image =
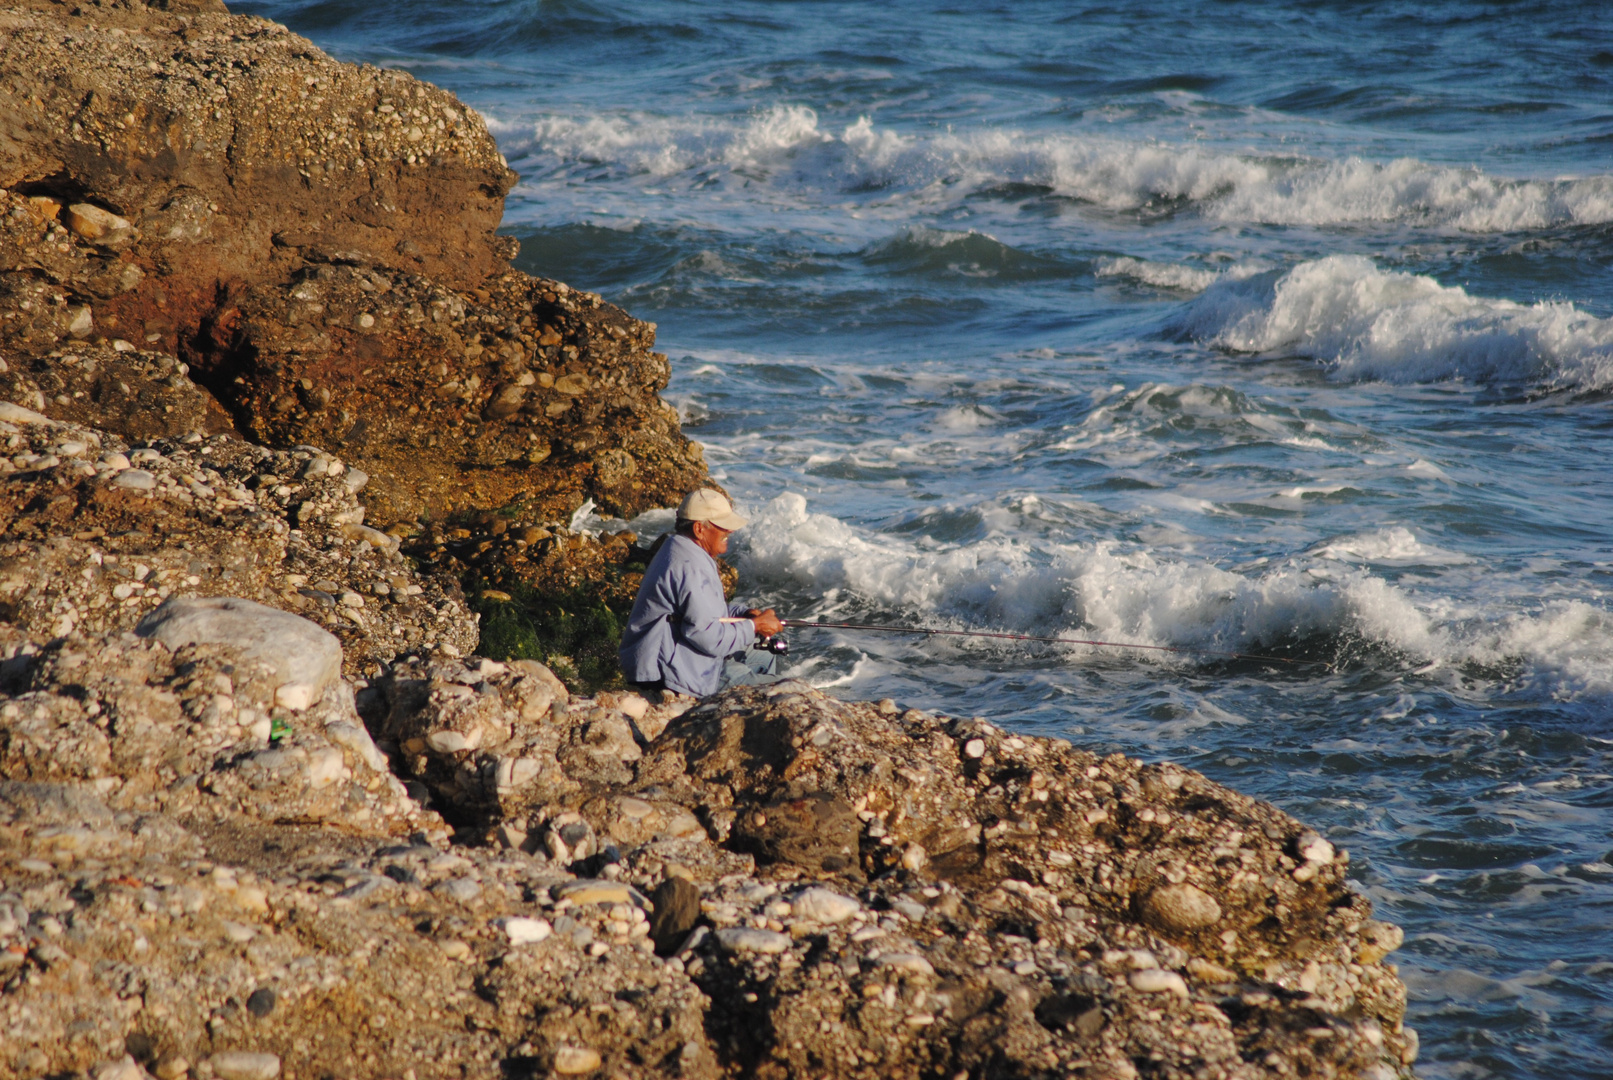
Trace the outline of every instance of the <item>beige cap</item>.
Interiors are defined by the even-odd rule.
[[[728,531],[736,530],[747,524],[747,520],[735,513],[729,500],[721,493],[712,489],[699,489],[687,495],[678,508],[677,517],[680,521],[704,521]]]

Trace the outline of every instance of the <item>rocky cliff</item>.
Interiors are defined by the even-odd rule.
[[[673,499],[705,476],[701,456],[657,394],[669,375],[666,357],[653,351],[654,329],[589,294],[509,270],[516,243],[494,234],[513,179],[479,116],[444,92],[402,73],[337,63],[278,24],[226,14],[220,4],[174,2],[161,12],[136,2],[75,5],[38,0],[0,9],[0,185],[7,193],[0,228],[0,284],[8,398],[74,421],[129,418],[111,427],[137,437],[225,431],[274,448],[319,445],[370,473],[369,507],[385,523],[519,504],[540,518],[571,511],[587,497],[626,516]],[[83,368],[85,347],[165,354],[186,369],[97,364]],[[166,393],[175,377],[192,379],[200,392]]]
[[[545,602],[620,604],[631,589],[632,538],[574,536],[565,525],[586,498],[622,515],[673,503],[706,469],[658,393],[669,375],[653,329],[589,294],[509,269],[513,244],[494,233],[512,177],[475,112],[409,75],[337,63],[285,29],[202,0],[31,2],[0,6],[0,766],[0,1077],[250,1078],[589,1075],[632,1077],[1397,1077],[1416,1056],[1400,983],[1384,958],[1400,939],[1346,883],[1348,856],[1286,816],[1189,772],[1006,733],[985,720],[833,700],[797,682],[690,703],[580,690],[512,646]]]

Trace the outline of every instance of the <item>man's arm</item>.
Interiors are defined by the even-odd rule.
[[[720,583],[701,582],[700,575],[686,571],[679,583],[681,606],[678,636],[692,649],[707,656],[720,657],[743,651],[751,645],[756,635],[756,623],[748,618],[731,622],[723,621],[727,616]]]

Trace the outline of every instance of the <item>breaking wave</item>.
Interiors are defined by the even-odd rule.
[[[1482,383],[1542,384],[1548,389],[1592,391],[1613,387],[1613,319],[1599,319],[1566,302],[1518,303],[1506,300],[1470,296],[1463,288],[1441,285],[1431,277],[1378,269],[1370,259],[1358,256],[1334,256],[1299,264],[1284,273],[1271,272],[1240,281],[1220,281],[1205,291],[1172,325],[1186,335],[1236,353],[1295,354],[1322,361],[1337,379],[1409,383],[1459,379]]]
[[[840,128],[825,124],[814,110],[802,105],[778,105],[743,116],[668,116],[639,111],[577,116],[548,115],[526,125],[488,118],[509,157],[527,159],[537,184],[637,177],[653,182],[681,180],[694,192],[729,180],[949,205],[1006,187],[1028,186],[1115,212],[1174,213],[1192,209],[1216,221],[1285,225],[1339,226],[1360,223],[1400,223],[1484,233],[1595,225],[1613,221],[1613,175],[1555,179],[1515,179],[1407,158],[1386,161],[1285,158],[1236,154],[1193,145],[1124,140],[1073,133],[1037,134],[1006,128],[904,134],[864,117]]]
[[[1493,616],[1427,607],[1406,590],[1341,560],[1461,564],[1463,556],[1424,547],[1405,529],[1337,540],[1323,549],[1256,573],[1236,573],[1202,562],[1164,558],[1113,542],[1058,544],[1026,540],[995,529],[979,540],[940,548],[885,534],[868,534],[830,515],[809,511],[804,496],[789,492],[766,503],[741,539],[741,571],[749,586],[768,594],[820,598],[816,614],[842,616],[895,611],[916,622],[1048,634],[1073,634],[1148,645],[1245,651],[1318,639],[1388,650],[1418,664],[1523,667],[1516,680],[1558,698],[1613,695],[1613,616],[1578,600],[1550,603],[1535,611]]]
[[[1187,293],[1200,293],[1220,280],[1242,280],[1268,268],[1260,264],[1240,264],[1220,269],[1213,269],[1181,263],[1168,263],[1124,257],[1099,260],[1096,272],[1097,277],[1128,279],[1154,288]]]

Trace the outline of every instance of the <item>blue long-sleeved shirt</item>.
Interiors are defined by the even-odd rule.
[[[716,561],[692,539],[676,534],[669,537],[648,565],[621,641],[618,659],[627,681],[644,683],[660,681],[670,690],[702,698],[718,690],[724,657],[748,649],[755,637],[754,622],[748,619],[725,623],[723,617],[743,614],[742,605],[726,606]]]

